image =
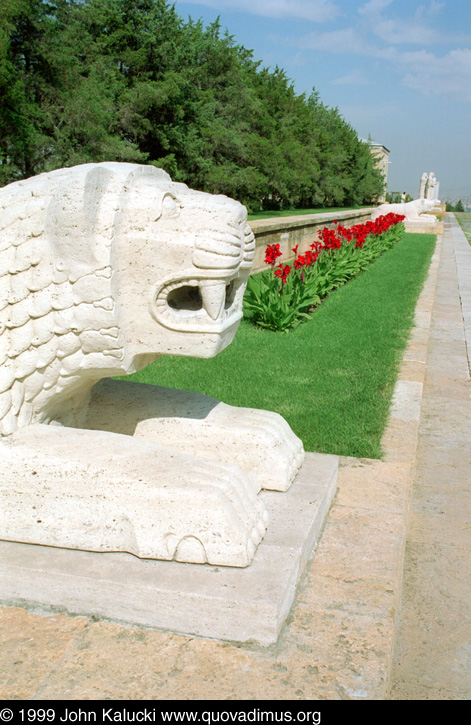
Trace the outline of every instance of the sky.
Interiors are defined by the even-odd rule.
[[[467,0],[371,0],[367,1],[344,0],[178,0],[174,3],[177,13],[184,19],[202,19],[205,25],[219,17],[222,27],[228,30],[238,44],[252,50],[254,59],[273,69],[278,64],[293,82],[296,92],[309,94],[314,87],[325,105],[336,107],[361,138],[370,138],[390,149],[388,180],[388,191],[406,191],[417,199],[422,173],[433,171],[440,184],[440,200],[467,199],[471,204],[471,2]]]

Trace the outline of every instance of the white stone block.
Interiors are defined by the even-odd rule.
[[[0,599],[11,604],[41,606],[95,617],[172,630],[187,634],[269,646],[276,642],[291,608],[299,581],[318,541],[337,487],[338,460],[336,456],[307,453],[303,466],[287,493],[264,491],[260,495],[271,522],[267,535],[258,547],[250,566],[246,568],[212,566],[142,559],[123,553],[97,553],[0,541]]]

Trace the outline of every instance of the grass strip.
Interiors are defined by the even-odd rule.
[[[279,412],[303,441],[306,450],[349,456],[380,458],[382,453],[380,441],[386,425],[391,398],[401,360],[413,322],[415,306],[426,276],[436,240],[434,235],[405,234],[397,246],[386,252],[350,282],[329,295],[315,311],[310,320],[287,334],[260,329],[243,320],[233,343],[212,360],[172,357],[163,357],[147,368],[131,376],[133,380],[203,393],[232,405],[265,409]]]
[[[469,243],[471,244],[471,213],[467,212],[454,212],[455,216],[461,227]]]

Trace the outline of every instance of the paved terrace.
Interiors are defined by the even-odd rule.
[[[471,363],[471,248],[453,215],[447,213],[439,275],[434,303],[423,394],[415,477],[407,538],[402,599],[393,670],[392,699],[471,699],[471,425],[470,373]]]
[[[471,699],[471,640],[471,480],[471,412],[469,358],[471,347],[471,249],[452,215],[448,213],[443,240],[440,236],[427,281],[416,310],[415,325],[402,365],[384,441],[385,460],[341,458],[339,488],[316,553],[300,585],[294,607],[277,644],[267,648],[229,643],[19,606],[5,606],[0,609],[0,699],[240,700],[389,699]]]

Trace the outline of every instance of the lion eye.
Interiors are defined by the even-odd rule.
[[[173,196],[167,194],[164,198],[162,204],[162,214],[168,217],[173,217],[178,215],[180,211],[180,206]]]

